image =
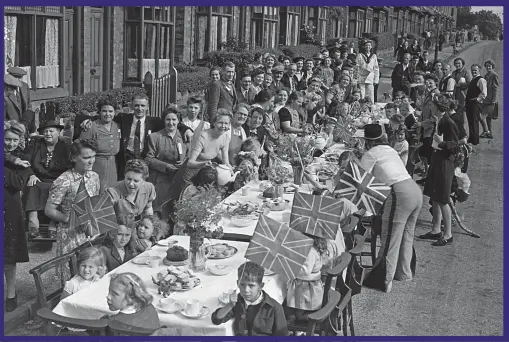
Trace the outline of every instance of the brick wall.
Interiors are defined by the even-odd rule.
[[[112,22],[112,38],[111,61],[112,69],[111,67],[112,74],[110,77],[112,88],[121,88],[123,79],[124,71],[124,27],[125,29],[124,20],[124,7],[118,6],[113,7]]]

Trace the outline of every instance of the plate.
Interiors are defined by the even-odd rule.
[[[189,263],[188,262],[187,260],[181,261],[170,261],[165,257],[163,260],[163,264],[167,266],[185,266]]]
[[[226,265],[209,265],[208,268],[209,272],[217,276],[223,276],[228,274],[232,272],[233,270],[234,269],[230,266]]]
[[[218,245],[224,245],[234,249],[234,253],[228,256],[219,257],[213,256],[212,255],[207,258],[210,259],[226,259],[231,257],[237,253],[238,251],[238,249],[236,247],[232,246],[229,245],[224,243],[225,244],[216,244],[211,246],[211,248]]]
[[[258,218],[254,215],[236,215],[231,218],[231,223],[237,227],[245,227],[250,225],[253,221],[257,219]]]
[[[199,319],[209,314],[210,313],[210,309],[208,307],[204,306],[203,306],[200,311],[200,312],[197,316],[193,316],[189,315],[185,312],[185,308],[180,311],[182,315],[188,318],[195,319]]]
[[[170,314],[180,311],[184,308],[184,304],[182,302],[175,300],[171,299],[175,304],[172,310],[164,308],[161,302],[157,303],[156,306],[157,309],[166,313]],[[170,298],[164,298],[167,300]]]
[[[171,240],[165,240],[167,241],[162,240],[157,242],[157,245],[167,247],[174,246],[172,245],[178,244],[178,241],[173,239]]]
[[[146,256],[140,256],[133,259],[132,260],[133,263],[139,265],[148,265],[150,262],[150,257]]]

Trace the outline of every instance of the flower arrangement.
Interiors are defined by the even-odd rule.
[[[278,158],[275,158],[272,163],[272,165],[268,168],[267,172],[268,178],[271,183],[275,185],[281,185],[285,183],[289,182],[293,180],[293,172],[289,168],[284,165],[282,160]]]
[[[185,225],[186,227],[184,232],[199,239],[208,238],[218,238],[222,237],[223,233],[222,227],[216,227],[223,215],[223,211],[218,204],[222,201],[223,195],[221,191],[214,187],[206,187],[199,190],[196,194],[191,197],[182,199],[175,204],[175,221]],[[213,231],[209,227],[214,227]]]
[[[283,135],[279,140],[274,150],[278,158],[290,163],[293,166],[305,166],[312,162],[315,145],[316,135],[308,135],[300,137],[296,137],[293,135]]]

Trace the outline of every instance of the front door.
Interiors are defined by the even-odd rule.
[[[64,50],[65,55],[64,62],[65,71],[64,76],[64,89],[67,90],[70,96],[74,95],[73,82],[73,67],[74,63],[73,52],[74,41],[73,39],[74,35],[73,28],[73,18],[74,10],[66,9],[64,24]]]
[[[90,46],[90,92],[99,92],[103,91],[103,50],[104,20],[104,9],[101,7],[91,7],[90,19],[91,23],[90,28],[91,32],[90,39],[91,39]]]

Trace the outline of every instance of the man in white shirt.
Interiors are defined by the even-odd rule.
[[[257,93],[257,91],[251,86],[252,82],[251,75],[249,74],[244,74],[242,75],[241,76],[240,83],[240,87],[237,91],[238,97],[238,103],[243,103],[252,104]]]
[[[455,79],[452,75],[452,70],[450,64],[446,64],[442,66],[443,76],[439,83],[438,87],[440,92],[446,94],[447,96],[452,98],[455,89],[456,83]]]

